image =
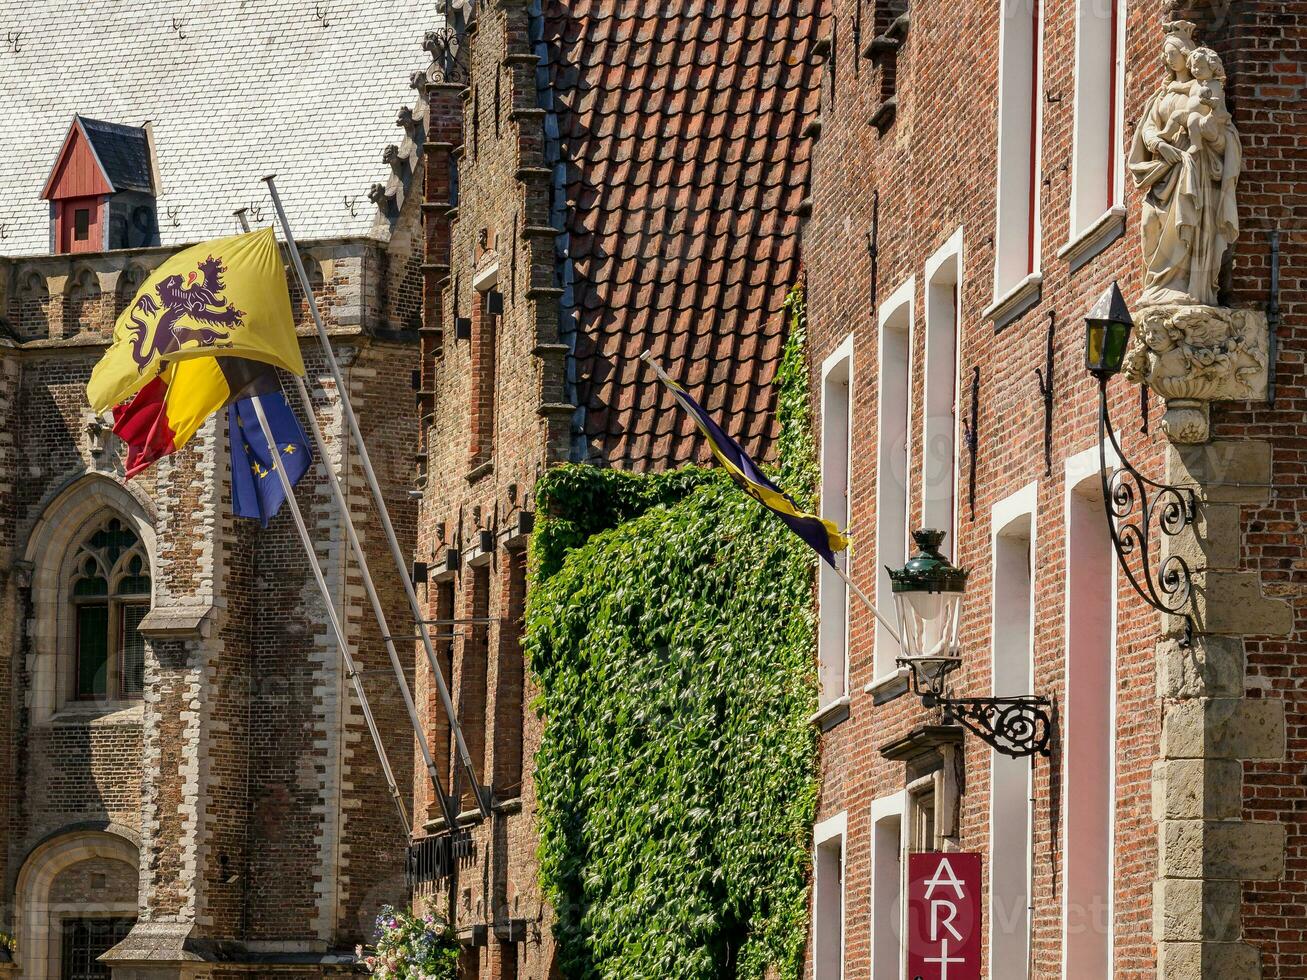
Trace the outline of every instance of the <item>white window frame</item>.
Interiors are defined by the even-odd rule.
[[[922,526],[942,529],[948,533],[941,550],[947,556],[956,557],[959,440],[960,345],[962,330],[963,231],[960,226],[944,245],[926,261],[924,270],[925,320],[924,338],[922,473],[923,477]],[[933,446],[942,439],[948,439],[949,471],[941,481],[934,471],[937,462]],[[941,291],[950,285],[947,310],[941,310]],[[941,332],[952,330],[947,342],[941,343]],[[951,284],[945,277],[953,275]]]
[[[1004,321],[1027,308],[1036,296],[1042,279],[1041,266],[1042,224],[1040,219],[1041,203],[1043,76],[1042,68],[1044,21],[1043,0],[1002,0],[999,67],[996,173],[997,183],[994,256],[994,302],[984,313],[988,317]],[[1016,18],[1029,18],[1034,37]]]
[[[813,864],[814,872],[813,919],[813,980],[843,980],[846,945],[847,877],[847,812],[841,812],[815,825],[813,833]],[[839,893],[839,951],[837,968],[833,977],[823,968],[827,965],[818,961],[818,932],[824,895],[820,861],[822,850],[830,850],[832,841],[838,840],[840,874]]]
[[[1112,975],[1114,960],[1115,879],[1116,859],[1115,836],[1115,801],[1117,780],[1116,722],[1117,696],[1117,571],[1106,527],[1077,528],[1073,521],[1078,508],[1098,508],[1097,517],[1108,520],[1102,509],[1099,446],[1093,446],[1069,458],[1065,463],[1064,512],[1067,564],[1064,627],[1066,709],[1062,721],[1064,746],[1062,781],[1065,791],[1067,822],[1062,838],[1062,864],[1065,882],[1062,892],[1062,977],[1066,980],[1083,980]],[[1077,680],[1076,633],[1080,625],[1075,611],[1078,602],[1083,601],[1083,591],[1075,586],[1079,579],[1071,564],[1077,549],[1075,537],[1088,534],[1103,544],[1102,570],[1110,605],[1108,617],[1110,683],[1106,716],[1108,727],[1105,740],[1108,747],[1106,853],[1106,963],[1093,960],[1094,950],[1078,950],[1076,937],[1084,934],[1072,928],[1075,855],[1085,850],[1081,840],[1073,840],[1080,782],[1075,776],[1077,751],[1090,743],[1076,732],[1079,721],[1079,687]],[[1109,473],[1117,466],[1115,451],[1108,445],[1106,454]],[[1092,501],[1083,500],[1085,487],[1098,492]]]
[[[872,975],[880,980],[886,960],[891,958],[896,965],[892,972],[884,974],[884,980],[904,980],[906,953],[904,942],[906,915],[906,886],[907,820],[906,791],[900,791],[873,801],[870,808],[871,839],[870,844],[870,955]],[[890,869],[883,866],[889,855],[881,846],[881,825],[897,820],[898,843],[891,875],[894,883],[893,900],[888,915],[884,915],[885,888],[891,881]],[[893,953],[887,953],[881,946],[887,940],[886,925],[893,935]]]
[[[887,616],[894,607],[890,580],[886,567],[901,567],[908,557],[909,525],[911,512],[910,463],[912,455],[913,401],[912,395],[913,363],[915,344],[915,277],[910,277],[880,305],[878,323],[875,563],[877,571],[875,604]],[[887,336],[890,330],[902,334],[907,353],[901,363],[904,384],[902,394],[905,405],[902,452],[884,438],[887,428],[886,382],[887,378]],[[899,654],[899,648],[888,628],[877,619],[873,651],[872,678],[866,689],[871,690],[898,679],[895,661]],[[904,316],[907,322],[905,330],[890,325]]]
[[[849,333],[821,365],[821,516],[845,529],[852,517],[851,458],[852,454],[854,407],[854,338]],[[850,600],[850,589],[836,572],[823,562],[820,566],[818,586],[819,606],[819,714],[848,703]],[[831,403],[831,384],[840,383],[831,376],[846,371],[844,418],[844,447],[837,460],[832,457],[831,442],[833,431],[828,424],[835,410]],[[845,551],[834,556],[846,574],[850,574],[849,553]],[[838,494],[830,492],[834,483],[842,484]]]
[[[990,796],[990,907],[987,914],[992,972],[1006,980],[1025,980],[1030,977],[1029,952],[1031,948],[1033,917],[1028,907],[1022,912],[1000,906],[1008,897],[1000,893],[1001,870],[1024,865],[1026,898],[1032,895],[1033,879],[1031,844],[1034,835],[1033,766],[1030,759],[1013,759],[996,752],[991,755]],[[997,697],[1029,695],[1034,689],[1034,634],[1038,583],[1035,574],[1038,539],[1038,482],[1033,482],[993,506],[991,513],[991,582],[1012,582],[1000,567],[1001,538],[1008,537],[1013,529],[1028,521],[1028,581],[1025,671],[1022,677],[1000,679],[1002,653],[1000,640],[1002,628],[1012,620],[1000,606],[1003,590],[995,587],[991,596],[991,647],[992,693]],[[1024,813],[1027,831],[1017,850],[1007,845],[1018,808]],[[1024,925],[1024,950],[1011,944],[1007,927],[1013,914],[1017,914],[1017,927]],[[1015,797],[1005,787],[1010,783],[1021,785],[1021,794]],[[1009,949],[1008,958],[1000,962],[999,955]],[[1014,803],[1011,814],[1004,803]],[[1024,767],[1024,780],[1017,774]]]
[[[1057,253],[1074,264],[1084,261],[1122,233],[1125,221],[1124,89],[1127,0],[1077,0],[1073,150],[1072,154],[1068,241]],[[1104,48],[1111,62],[1106,83],[1103,70]]]

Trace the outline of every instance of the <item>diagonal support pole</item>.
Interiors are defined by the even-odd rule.
[[[451,829],[456,825],[457,811],[451,797],[445,793],[433,759],[432,750],[415,703],[407,677],[390,632],[382,603],[378,594],[337,473],[328,461],[328,448],[316,415],[310,395],[302,379],[293,376],[334,501],[340,514],[350,547],[358,563],[361,576],[415,734],[435,795],[447,824]],[[248,233],[250,227],[243,208],[234,214],[241,228]]]
[[[328,367],[336,386],[340,404],[372,496],[415,622],[418,626],[426,655],[454,736],[458,753],[476,797],[481,815],[488,820],[491,816],[489,791],[478,779],[445,679],[410,576],[408,565],[391,521],[382,491],[348,395],[347,388],[318,307],[275,183],[275,174],[264,178],[287,244],[293,266],[302,288],[320,340]]]
[[[272,459],[273,467],[284,490],[286,499],[316,582],[324,601],[329,621],[349,679],[357,696],[384,774],[404,828],[406,840],[411,838],[411,825],[356,665],[351,654],[332,598],[288,476],[284,468],[260,398],[256,395],[251,400]]]

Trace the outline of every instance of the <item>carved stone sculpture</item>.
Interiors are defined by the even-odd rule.
[[[1135,318],[1138,328],[1126,365],[1127,377],[1145,383],[1168,400],[1164,429],[1174,442],[1200,442],[1208,438],[1208,401],[1265,398],[1267,373],[1267,326],[1262,313],[1216,307],[1218,280],[1224,255],[1238,236],[1237,185],[1242,166],[1242,147],[1224,98],[1225,72],[1216,51],[1196,44],[1192,22],[1176,21],[1166,24],[1162,55],[1168,77],[1146,106],[1131,145],[1127,167],[1143,193],[1141,224],[1145,276]]]
[[[1265,315],[1258,311],[1191,305],[1146,306],[1135,315],[1136,332],[1123,369],[1128,379],[1144,383],[1167,400],[1163,429],[1174,443],[1206,442],[1209,432],[1209,402],[1221,400],[1262,400],[1267,396],[1268,330]]]

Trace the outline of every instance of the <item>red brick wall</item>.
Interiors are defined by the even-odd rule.
[[[884,73],[854,50],[852,23],[878,20],[877,3],[837,0],[834,68],[828,72],[822,128],[814,159],[813,210],[805,237],[815,392],[818,366],[850,330],[855,336],[852,497],[853,577],[870,592],[875,581],[876,311],[868,307],[872,273],[866,245],[873,191],[880,195],[876,287],[881,299],[916,275],[910,492],[913,527],[921,514],[923,264],[959,226],[964,228],[959,413],[968,418],[972,368],[980,368],[974,519],[967,506],[969,459],[961,444],[958,563],[972,569],[963,619],[962,693],[989,694],[991,637],[990,510],[995,502],[1038,480],[1035,616],[1036,690],[1064,701],[1065,557],[1064,462],[1096,443],[1097,392],[1083,368],[1083,315],[1113,278],[1132,300],[1140,288],[1139,195],[1127,182],[1125,235],[1074,272],[1056,254],[1067,239],[1074,94],[1075,2],[1044,2],[1041,197],[1043,285],[1039,303],[998,334],[981,313],[992,302],[999,5],[963,6],[928,0],[912,3],[910,32],[895,61],[898,116],[882,137],[866,120],[883,98]],[[1285,269],[1302,253],[1294,209],[1301,204],[1297,85],[1303,73],[1303,4],[1254,4],[1194,12],[1200,39],[1225,55],[1234,118],[1244,135],[1246,169],[1239,192],[1244,233],[1234,252],[1234,305],[1260,305],[1267,292],[1267,223],[1277,219],[1285,229]],[[1123,585],[1117,596],[1116,977],[1154,976],[1151,885],[1157,870],[1156,826],[1150,812],[1150,768],[1158,756],[1160,706],[1153,683],[1157,617]],[[902,764],[883,761],[876,749],[931,716],[910,696],[877,708],[863,688],[870,679],[874,620],[855,602],[851,635],[851,717],[823,735],[820,819],[847,810],[847,978],[869,977],[869,804],[904,785]],[[1245,515],[1245,558],[1263,573],[1265,591],[1303,602],[1295,574],[1302,545],[1302,361],[1291,339],[1300,331],[1299,281],[1285,278],[1286,329],[1279,361],[1283,391],[1275,409],[1223,407],[1215,412],[1214,438],[1274,438],[1280,495],[1269,508]],[[1061,973],[1061,865],[1065,795],[1058,755],[1035,762],[1034,977]],[[1249,939],[1263,947],[1265,976],[1301,976],[1297,928],[1289,923],[1292,897],[1302,889],[1296,872],[1284,885],[1247,887],[1245,921]],[[1126,61],[1126,139],[1161,79],[1162,3],[1129,3]],[[1127,455],[1142,472],[1160,479],[1165,470],[1160,401],[1150,401],[1151,429],[1142,433],[1138,389],[1118,379],[1112,383],[1112,409]],[[1248,812],[1270,820],[1292,808],[1307,743],[1292,733],[1289,764],[1248,764]],[[963,850],[987,851],[990,749],[967,736],[960,842]],[[1283,691],[1303,652],[1301,631],[1292,641],[1252,645],[1252,687]],[[1050,321],[1054,327],[1052,469],[1044,473],[1044,410],[1038,384]],[[1303,834],[1295,824],[1290,855],[1301,853]]]

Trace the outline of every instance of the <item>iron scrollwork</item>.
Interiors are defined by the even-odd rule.
[[[1002,754],[1016,758],[1021,758],[1035,755],[1049,756],[1053,728],[1048,699],[1041,697],[1007,698],[948,699],[943,702],[945,723],[957,721]]]
[[[1100,471],[1110,536],[1119,564],[1136,593],[1157,611],[1184,617],[1186,627],[1179,643],[1187,647],[1192,643],[1194,628],[1192,616],[1186,611],[1192,596],[1192,571],[1182,555],[1171,553],[1156,566],[1151,548],[1151,534],[1154,527],[1165,537],[1176,537],[1195,522],[1197,511],[1197,497],[1192,489],[1158,483],[1141,474],[1124,456],[1109,417],[1106,390],[1107,378],[1100,380],[1099,444],[1100,450]],[[1107,447],[1110,442],[1119,464],[1109,473]],[[1138,572],[1132,559],[1136,554],[1138,558]]]
[[[958,658],[946,657],[899,658],[898,666],[909,671],[911,691],[919,697],[926,708],[942,707],[944,724],[959,723],[1001,754],[1014,758],[1023,758],[1038,755],[1050,757],[1054,727],[1050,699],[1040,696],[975,698],[952,698],[945,693],[947,676],[962,663]]]

